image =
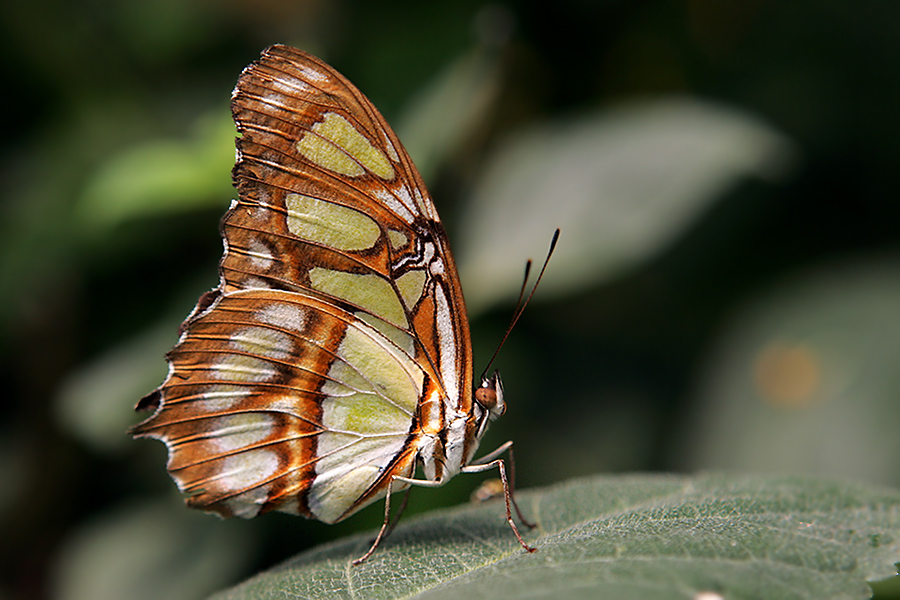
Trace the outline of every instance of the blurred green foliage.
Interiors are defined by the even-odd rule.
[[[491,430],[485,449],[515,438],[519,485],[526,487],[591,473],[631,470],[692,470],[709,467],[848,475],[899,485],[895,437],[900,366],[894,332],[900,319],[900,208],[895,181],[900,153],[900,40],[897,2],[650,0],[642,2],[386,2],[142,0],[138,2],[36,0],[6,6],[0,24],[6,127],[0,149],[0,352],[5,401],[0,408],[0,598],[75,598],[80,548],[123,561],[108,566],[143,586],[149,574],[124,568],[171,556],[167,597],[201,596],[314,544],[380,522],[376,508],[335,527],[273,514],[246,523],[185,514],[164,471],[165,448],[125,437],[134,402],[162,378],[164,351],[201,292],[214,286],[221,245],[216,225],[231,198],[229,96],[239,71],[272,42],[290,43],[322,56],[355,82],[384,113],[421,164],[464,270],[464,285],[473,302],[476,366],[484,363],[502,334],[525,258],[541,258],[555,226],[565,227],[546,283],[500,355],[510,410]],[[410,512],[462,502],[478,483],[462,476],[441,490],[416,490]],[[212,555],[223,568],[207,568]]]

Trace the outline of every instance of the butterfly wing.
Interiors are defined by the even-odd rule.
[[[408,476],[414,471],[418,436],[441,431],[447,411],[471,411],[471,355],[468,326],[460,285],[442,226],[419,175],[394,133],[371,103],[341,75],[315,57],[285,46],[273,46],[243,72],[233,94],[232,107],[239,134],[234,179],[239,195],[221,222],[226,251],[220,265],[220,287],[206,294],[182,326],[182,337],[169,356],[170,372],[165,382],[137,406],[156,409],[153,415],[134,429],[135,435],[160,438],[169,448],[169,470],[181,489],[192,494],[189,504],[225,515],[251,516],[272,509],[301,513],[328,522],[340,520],[383,494],[392,474]]]

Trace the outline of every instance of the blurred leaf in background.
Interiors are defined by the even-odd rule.
[[[900,351],[900,266],[896,260],[872,260],[821,267],[748,302],[711,347],[706,368],[700,370],[697,398],[682,427],[680,445],[686,452],[682,469],[725,468],[756,472],[816,473],[900,485],[900,438],[897,434],[900,418],[900,373],[897,362]]]
[[[173,600],[190,600],[208,595],[229,582],[233,572],[243,570],[257,543],[249,530],[237,530],[199,513],[180,510],[171,496],[163,500],[124,506],[84,524],[75,529],[61,548],[54,579],[54,597],[63,600],[130,598],[134,600],[152,600],[162,598]]]
[[[122,433],[134,422],[134,408],[123,402],[123,398],[140,398],[164,379],[167,371],[166,365],[159,360],[173,345],[173,327],[177,329],[177,320],[173,319],[164,322],[146,333],[114,347],[107,353],[76,370],[60,384],[56,401],[56,414],[60,428],[89,446],[105,452],[121,451],[132,441]]]
[[[565,232],[550,271],[542,282],[542,294],[564,294],[591,287],[649,260],[680,236],[714,202],[747,175],[772,179],[785,174],[794,158],[792,145],[784,136],[746,114],[685,98],[663,98],[580,118],[570,123],[544,126],[521,133],[500,147],[487,161],[481,178],[477,181],[460,228],[463,249],[459,261],[470,313],[477,314],[501,298],[509,300],[517,290],[523,257],[541,256],[541,241],[547,240],[555,225]]]
[[[155,217],[176,215],[208,207],[221,208],[222,199],[233,193],[222,174],[228,171],[234,160],[233,142],[236,132],[233,122],[225,110],[220,109],[215,116],[209,115],[199,118],[189,139],[149,141],[114,157],[100,167],[86,184],[85,191],[75,206],[79,226],[90,232],[98,228],[112,229],[131,219],[150,219]]]

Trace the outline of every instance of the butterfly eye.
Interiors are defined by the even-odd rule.
[[[500,372],[496,371],[489,377],[483,377],[481,386],[475,390],[474,396],[477,403],[489,412],[492,420],[504,414],[506,410],[503,393],[503,388],[499,373]]]
[[[475,393],[475,398],[477,402],[487,410],[491,410],[496,406],[498,397],[496,391],[488,387],[479,387]]]

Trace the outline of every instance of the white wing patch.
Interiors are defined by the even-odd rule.
[[[442,286],[435,285],[435,313],[439,343],[441,376],[448,399],[452,403],[457,403],[459,398],[458,375],[456,368],[456,343],[452,317],[449,305]]]

